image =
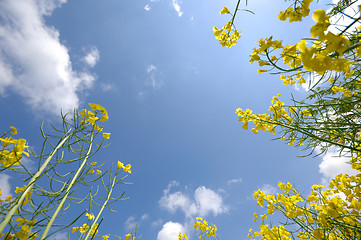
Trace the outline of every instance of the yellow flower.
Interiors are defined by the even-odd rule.
[[[178,238],[178,240],[188,240],[188,236],[185,234],[183,234],[179,233]]]
[[[30,232],[30,227],[27,225],[23,225],[22,224],[21,229],[20,231],[16,233],[16,237],[21,240],[27,240],[28,238],[28,236]]]
[[[111,134],[112,133],[104,133],[106,132],[102,133],[102,135],[105,139],[109,139]]]
[[[222,33],[223,29],[218,29],[218,28],[214,26],[213,29],[215,37],[216,36],[218,36]]]
[[[131,165],[129,164],[127,164],[126,167],[123,168],[123,171],[126,172],[131,173]]]
[[[100,111],[104,109],[104,107],[100,106],[102,105],[92,103],[88,103],[88,104],[91,108],[91,110],[99,110]]]
[[[106,235],[102,236],[103,240],[108,240],[109,239],[109,235]]]
[[[10,126],[11,132],[10,130],[10,134],[15,135],[17,134],[18,129],[12,126]]]
[[[102,172],[101,170],[96,170],[96,174],[100,175]]]
[[[117,166],[118,169],[123,169],[124,168],[124,164],[122,162],[118,161]]]
[[[99,224],[95,224],[93,229],[91,231],[91,236],[97,235],[98,233],[98,229],[97,231],[98,227]]]
[[[310,187],[314,190],[316,190],[326,187],[322,185],[314,185]]]
[[[7,147],[8,145],[16,143],[16,139],[11,138],[13,137],[8,137],[6,138],[0,138],[0,141],[3,143],[0,143],[4,146],[2,147]]]
[[[82,109],[80,112],[79,110],[80,118],[86,118],[87,114],[87,110],[85,109]]]
[[[232,35],[233,38],[238,39],[241,37],[241,32],[240,32],[237,30],[236,29]]]
[[[229,22],[227,23],[223,26],[223,29],[226,31],[231,31],[232,29],[232,24],[233,23]]]
[[[307,109],[303,109],[301,112],[301,117],[308,116],[312,116],[311,112]]]
[[[87,216],[89,220],[92,220],[96,217],[92,214],[86,213],[85,216]]]
[[[326,21],[327,19],[326,13],[324,9],[317,9],[319,10],[315,10],[312,16],[312,18],[315,22],[320,23],[322,23]]]
[[[122,162],[118,161],[117,167],[118,169],[122,169],[122,171],[126,172],[131,173],[131,165],[129,164],[128,163],[125,167],[124,164]]]
[[[126,239],[127,240],[129,240],[131,236],[131,234],[127,234],[125,235]],[[130,240],[134,240],[135,237],[134,237]]]
[[[230,12],[230,10],[226,7],[224,6],[220,13],[221,14],[229,14]]]
[[[289,107],[290,113],[293,114],[297,111],[297,108],[290,106]]]
[[[89,226],[87,224],[83,224],[82,227],[79,228],[79,232],[83,234],[84,233],[88,231],[89,230]]]
[[[72,229],[72,233],[73,233],[79,230],[79,227],[73,227]]]
[[[15,191],[13,192],[18,193],[19,193],[24,191],[26,187],[26,185],[23,185],[23,187],[16,187]]]

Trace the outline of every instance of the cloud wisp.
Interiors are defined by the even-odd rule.
[[[242,178],[237,178],[239,179],[232,179],[227,181],[227,185],[236,184],[237,183],[241,183],[243,181]]]
[[[169,6],[173,9],[174,9],[178,16],[179,17],[181,17],[183,15],[183,11],[181,9],[181,3],[183,3],[179,0],[169,0]],[[144,10],[146,11],[150,11],[151,9],[150,4],[147,4],[144,6]],[[150,0],[150,2],[148,3],[152,3],[159,2],[159,0]]]
[[[65,112],[70,111],[79,105],[79,101],[78,93],[83,90],[91,87],[96,78],[95,75],[86,70],[78,71],[73,69],[67,47],[60,43],[60,33],[53,27],[45,25],[44,16],[50,16],[55,8],[59,7],[67,1],[65,0],[4,0],[0,2],[0,34],[0,95],[6,96],[10,90],[25,100],[34,110],[54,113],[59,114],[61,108]],[[83,59],[89,67],[93,67],[99,59],[99,53],[96,48],[92,48]]]
[[[146,84],[150,86],[154,89],[160,89],[164,82],[160,79],[160,73],[158,69],[155,65],[151,64],[147,66],[146,71],[147,72],[149,77],[146,83]]]
[[[199,216],[204,217],[210,214],[216,215],[228,212],[229,208],[224,202],[222,196],[210,189],[203,186],[198,187],[194,192],[193,199],[189,197],[186,193],[180,192],[181,191],[171,193],[171,188],[180,184],[176,181],[172,181],[164,191],[162,197],[159,202],[160,206],[170,212],[174,213],[178,210],[183,212],[187,218],[192,218],[196,215]]]
[[[180,18],[183,14],[183,12],[181,10],[180,4],[181,2],[177,0],[171,0],[171,5],[173,8],[177,13]]]

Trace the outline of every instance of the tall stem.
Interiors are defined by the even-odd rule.
[[[71,189],[73,186],[75,181],[77,180],[78,176],[82,170],[85,165],[90,154],[93,142],[94,133],[92,132],[90,139],[90,143],[88,151],[84,158],[84,159],[81,165],[68,186],[64,195],[62,199],[57,208],[52,216],[45,229],[40,238],[40,240],[44,240],[47,235],[54,221],[65,202],[66,198],[67,199]]]
[[[116,175],[113,179],[113,181],[111,187],[109,191],[106,199],[99,212],[98,213],[98,214],[89,230],[84,240],[87,240],[89,237],[93,228],[94,228],[97,221],[101,215],[101,214],[108,202],[111,196],[112,191],[114,187],[116,180]]]

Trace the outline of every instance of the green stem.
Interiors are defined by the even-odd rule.
[[[69,130],[65,135],[64,139],[60,142],[56,146],[38,171],[31,179],[16,204],[9,210],[4,219],[0,224],[0,235],[13,216],[18,208],[22,205],[23,201],[32,188],[32,187],[36,181],[38,179],[49,163],[53,156],[62,146],[73,133],[69,134],[71,130],[70,128]]]
[[[94,138],[93,132],[90,138],[90,143],[88,151],[84,158],[84,159],[81,165],[68,186],[64,195],[56,210],[55,211],[46,227],[40,238],[40,240],[44,240],[47,235],[54,221],[65,202],[66,198],[67,199],[71,189],[73,186],[75,181],[77,180],[78,176],[82,170],[85,165],[90,154],[93,142],[93,136]]]
[[[232,26],[234,21],[234,20],[238,10],[238,6],[239,6],[241,0],[238,0],[235,10],[235,11],[232,18],[231,23]]]
[[[95,225],[102,213],[102,212],[107,204],[111,196],[113,188],[114,188],[116,180],[116,177],[114,177],[113,180],[111,187],[109,191],[106,199],[100,210],[97,215],[97,216],[94,221],[89,230],[84,240],[87,240],[89,237],[93,228],[95,227]]]

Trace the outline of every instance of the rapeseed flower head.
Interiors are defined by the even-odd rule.
[[[79,232],[83,234],[84,233],[88,231],[89,230],[89,226],[85,223],[79,228]]]
[[[221,14],[229,14],[230,12],[230,10],[226,7],[224,6],[220,13]]]
[[[94,220],[95,216],[92,214],[86,213],[85,216],[88,217],[89,220]]]
[[[131,165],[129,164],[128,163],[125,167],[124,164],[122,162],[118,161],[117,166],[118,169],[120,169],[125,172],[131,173]]]
[[[11,132],[10,130],[10,134],[15,135],[17,134],[18,129],[12,126],[10,126]]]

